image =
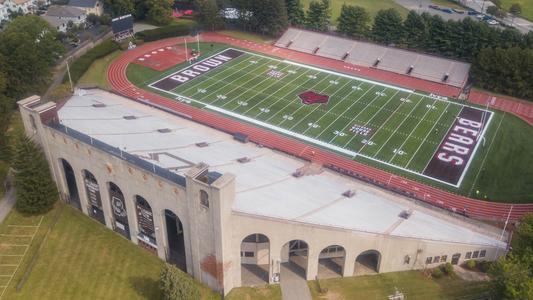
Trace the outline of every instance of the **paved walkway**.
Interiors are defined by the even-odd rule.
[[[2,223],[11,210],[15,203],[15,189],[13,188],[9,188],[11,189],[7,190],[1,202],[0,200],[0,223]]]
[[[281,278],[280,282],[282,293],[282,300],[312,300],[311,296],[307,282],[303,276],[302,271],[295,264],[291,263],[283,263],[281,266]]]

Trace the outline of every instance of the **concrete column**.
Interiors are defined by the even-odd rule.
[[[158,257],[166,261],[166,248],[168,244],[167,239],[166,231],[166,227],[164,223],[164,218],[162,215],[162,210],[158,209],[158,207],[154,205],[152,208],[153,219],[155,230]]]
[[[138,225],[137,222],[136,211],[134,195],[133,195],[129,192],[124,190],[119,186],[120,187],[125,199],[126,208],[129,228],[130,230],[130,238],[133,243],[137,244]]]
[[[354,272],[354,268],[356,256],[357,255],[353,252],[355,251],[349,251],[345,249],[345,257],[343,271],[343,277],[349,277],[353,276]]]
[[[111,203],[109,195],[109,189],[107,181],[101,179],[97,177],[98,184],[100,191],[100,195],[102,203],[102,209],[103,209],[106,226],[107,227],[112,230],[113,230],[113,219],[111,207]]]
[[[272,237],[269,237],[270,241],[269,250],[270,261],[269,276],[269,282],[270,284],[275,283],[277,283],[273,281],[273,277],[275,273],[281,273],[280,267],[281,261],[281,249],[283,245],[280,245],[278,241],[272,239]]]
[[[308,251],[308,257],[306,275],[306,279],[309,280],[314,280],[316,277],[318,273],[318,260],[321,249],[317,249],[316,247],[309,246]]]
[[[88,209],[88,205],[87,194],[85,188],[85,184],[83,179],[83,175],[81,170],[76,168],[72,165],[72,162],[69,162],[73,168],[74,174],[76,181],[76,185],[80,202],[82,212],[87,215],[89,215]]]

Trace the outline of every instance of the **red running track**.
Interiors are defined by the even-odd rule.
[[[454,212],[463,213],[473,218],[497,221],[505,220],[513,204],[511,220],[516,220],[528,212],[533,212],[533,204],[514,204],[488,202],[474,199],[448,192],[368,166],[355,161],[287,137],[250,125],[233,120],[220,115],[186,105],[136,87],[127,79],[126,70],[129,63],[142,54],[157,48],[175,45],[183,42],[183,38],[171,38],[146,44],[124,53],[110,65],[107,74],[109,82],[115,92],[139,102],[165,108],[180,114],[189,116],[192,120],[231,134],[237,132],[247,134],[251,141],[310,161],[321,163],[325,166],[385,188],[409,195],[411,197]],[[344,63],[331,60],[289,50],[232,38],[218,33],[207,33],[202,35],[202,41],[207,42],[218,42],[232,45],[301,62],[337,70],[347,73],[359,74],[363,69],[356,66],[350,66],[361,71],[347,69]],[[431,90],[433,84],[422,80],[418,85]],[[385,76],[376,76],[381,80],[386,80]],[[395,75],[388,75],[391,79]]]

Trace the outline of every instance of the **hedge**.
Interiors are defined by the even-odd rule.
[[[136,33],[136,38],[141,39],[147,42],[153,41],[161,39],[179,36],[189,35],[191,31],[191,26],[183,24],[179,24],[177,25],[172,25],[144,31]]]
[[[106,40],[93,48],[83,55],[75,60],[70,64],[70,72],[73,83],[77,83],[77,82],[89,68],[93,62],[97,59],[101,58],[119,49],[119,44],[111,40]],[[63,82],[68,82],[68,75],[63,78]]]

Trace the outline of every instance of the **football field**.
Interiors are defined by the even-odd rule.
[[[430,95],[286,60],[280,60],[241,50],[229,48],[214,55],[159,79],[148,86],[164,93],[179,101],[188,103],[295,138],[355,159],[368,160],[454,186],[459,186],[492,118],[493,113],[472,107],[435,95]]]

